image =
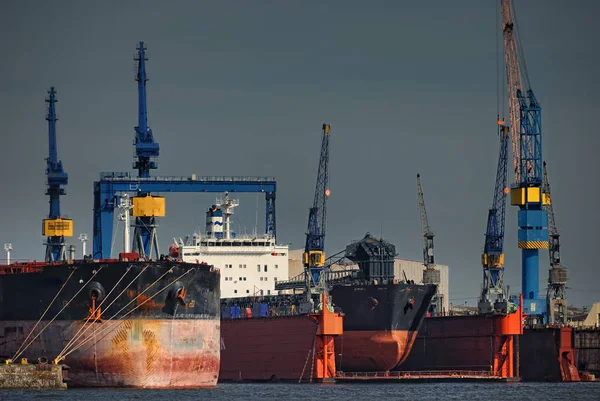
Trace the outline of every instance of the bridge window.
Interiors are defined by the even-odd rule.
[[[264,272],[267,272],[267,265],[264,265]]]
[[[237,289],[235,289],[234,292],[235,293],[237,294]]]
[[[275,269],[278,269],[278,265],[276,263],[275,265]]]
[[[261,270],[261,266],[259,265],[257,265],[257,271],[260,272]]]

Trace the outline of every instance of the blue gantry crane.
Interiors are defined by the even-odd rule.
[[[137,63],[135,80],[138,84],[138,124],[135,128],[135,149],[136,159],[133,164],[133,168],[138,170],[138,178],[150,178],[150,170],[158,168],[156,159],[159,155],[159,145],[154,139],[152,131],[148,125],[146,90],[146,84],[148,80],[145,67],[147,59],[146,48],[143,41],[140,41],[137,48],[137,53],[134,59]],[[153,253],[158,257],[159,253],[158,240],[156,230],[157,224],[156,217],[161,217],[165,215],[165,198],[153,196],[149,193],[139,192],[137,196],[132,199],[133,203],[132,213],[135,218],[135,223],[133,251],[138,253],[143,257],[151,257]]]
[[[159,258],[158,242],[156,232],[156,217],[165,216],[165,199],[151,194],[176,192],[185,193],[230,192],[264,193],[266,202],[265,217],[265,234],[272,238],[276,238],[276,183],[274,177],[233,176],[229,177],[207,176],[169,177],[150,177],[150,170],[157,168],[156,159],[159,153],[159,148],[148,125],[146,97],[146,86],[147,78],[145,64],[147,57],[144,42],[138,42],[136,60],[136,80],[138,84],[138,124],[135,128],[135,143],[136,159],[133,166],[137,171],[137,178],[126,172],[104,172],[100,174],[100,181],[94,181],[93,259],[106,259],[112,256],[112,239],[114,223],[114,213],[121,195],[125,193],[132,194],[133,207],[131,213],[135,218],[134,246],[133,251],[138,253],[144,258],[152,258],[152,254]]]
[[[322,277],[322,273],[325,268],[325,254],[324,250],[326,227],[326,212],[327,200],[330,194],[328,186],[329,170],[329,148],[330,128],[330,124],[323,124],[322,129],[322,138],[319,163],[314,198],[314,202],[309,212],[308,225],[305,247],[303,255],[303,262],[306,274],[306,292],[309,298],[311,297],[311,292],[318,293],[325,291],[325,281]]]
[[[512,131],[513,163],[515,183],[511,189],[511,204],[519,207],[518,218],[518,246],[522,251],[522,280],[523,310],[531,323],[543,323],[546,315],[546,301],[539,298],[539,249],[548,249],[547,214],[543,207],[548,203],[548,198],[542,192],[542,139],[541,108],[530,85],[527,69],[520,44],[517,40],[517,31],[513,17],[514,13],[510,0],[501,0],[505,63],[506,67],[510,118],[510,126]]]
[[[73,235],[73,225],[72,220],[61,217],[60,206],[60,196],[67,194],[64,188],[68,183],[68,176],[63,168],[62,161],[58,159],[56,128],[57,117],[56,110],[56,103],[57,101],[55,88],[51,87],[45,100],[47,104],[48,102],[46,120],[48,121],[49,155],[47,159],[47,166],[46,170],[47,180],[47,189],[46,193],[49,197],[50,209],[48,218],[43,220],[43,226],[42,235],[46,236],[46,248],[45,261],[49,262],[62,261],[66,259],[65,237],[69,237]]]
[[[508,126],[499,123],[500,145],[492,207],[488,211],[487,225],[484,249],[482,256],[483,276],[483,283],[481,295],[478,304],[479,313],[506,313],[508,309],[507,293],[504,282],[504,255],[503,248],[505,225],[505,215],[508,190],[507,181],[508,147],[510,139]]]

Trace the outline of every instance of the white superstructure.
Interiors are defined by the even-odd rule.
[[[194,234],[189,242],[184,244],[182,240],[176,241],[173,248],[177,249],[177,256],[187,263],[200,263],[204,262],[220,269],[221,273],[221,298],[242,297],[260,295],[274,295],[278,293],[274,290],[276,280],[288,280],[288,245],[277,245],[274,238],[269,238],[266,234],[262,236],[238,236],[230,228],[230,218],[233,213],[233,208],[239,205],[238,200],[231,200],[226,192],[225,198],[216,202],[206,213],[206,229],[204,234]]]

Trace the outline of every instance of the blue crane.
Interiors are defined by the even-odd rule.
[[[47,237],[45,245],[46,245],[45,262],[62,261],[66,259],[65,238],[73,235],[73,229],[72,220],[68,219],[62,219],[60,211],[60,196],[67,194],[63,186],[68,185],[68,175],[63,169],[62,161],[58,159],[56,129],[57,118],[55,105],[57,101],[55,88],[51,87],[45,100],[48,104],[46,120],[48,121],[49,155],[47,159],[47,166],[46,170],[47,180],[47,188],[46,195],[49,195],[50,210],[48,218],[43,220],[43,235]]]
[[[308,227],[306,235],[306,240],[303,258],[303,263],[305,268],[307,283],[307,294],[310,298],[311,288],[314,283],[316,293],[325,291],[324,280],[321,280],[321,274],[325,268],[325,254],[324,250],[326,227],[325,228],[327,199],[331,193],[328,188],[329,166],[329,148],[330,124],[323,124],[322,129],[323,134],[322,139],[318,171],[313,206],[309,209]]]
[[[484,249],[482,256],[483,276],[483,285],[478,307],[480,313],[506,313],[508,308],[506,291],[504,283],[504,258],[503,247],[505,227],[505,215],[508,190],[507,181],[508,147],[510,139],[508,126],[499,125],[500,147],[492,207],[488,211],[487,225]]]
[[[146,55],[146,48],[143,41],[140,41],[137,48],[138,53],[134,58],[137,63],[137,71],[135,79],[138,84],[138,124],[135,128],[135,150],[137,159],[133,162],[133,168],[138,170],[138,178],[150,178],[150,169],[157,169],[157,164],[155,160],[159,155],[159,145],[154,139],[152,131],[148,125],[146,93],[146,84],[148,80],[145,66],[148,59]],[[164,198],[153,197],[148,193],[140,193],[138,197],[133,198],[133,214],[136,218],[135,223],[133,251],[145,257],[151,257],[153,250],[157,258],[159,253],[158,242],[156,231],[156,217],[165,215]]]
[[[522,279],[523,311],[528,317],[530,323],[543,323],[546,315],[546,301],[539,298],[539,249],[548,249],[547,213],[544,208],[549,199],[542,192],[542,141],[541,108],[530,85],[527,69],[520,45],[517,40],[513,11],[510,0],[501,0],[502,12],[502,22],[510,117],[510,125],[512,130],[513,162],[515,183],[511,190],[511,204],[519,207],[518,218],[518,246],[522,251]]]
[[[135,80],[138,82],[138,124],[135,128],[136,135],[135,138],[135,148],[137,160],[133,163],[133,168],[138,170],[138,176],[142,178],[146,178],[150,176],[150,169],[157,169],[157,164],[154,159],[159,156],[159,145],[154,139],[152,131],[148,125],[146,94],[146,83],[148,80],[145,67],[145,63],[148,59],[145,52],[146,48],[141,40],[137,48],[138,53],[134,58],[137,63],[137,71]]]
[[[165,198],[150,195],[153,193],[176,192],[182,193],[237,192],[264,193],[266,202],[265,219],[265,233],[271,238],[276,238],[276,183],[274,177],[234,176],[230,177],[200,176],[193,175],[186,177],[150,177],[150,170],[158,168],[155,159],[159,153],[159,146],[155,141],[147,120],[146,87],[147,78],[145,64],[147,60],[146,49],[143,42],[139,42],[135,58],[137,70],[135,79],[138,83],[138,105],[139,109],[138,124],[135,128],[136,135],[135,140],[136,159],[133,166],[138,172],[138,177],[133,177],[127,172],[104,172],[100,174],[100,180],[94,182],[93,259],[106,259],[112,256],[112,245],[115,209],[119,203],[119,197],[124,194],[133,194],[132,199],[133,207],[130,213],[136,217],[133,250],[146,258],[151,258],[153,253],[158,257],[158,242],[156,234],[156,217],[165,216]]]

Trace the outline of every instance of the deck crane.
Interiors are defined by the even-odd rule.
[[[488,215],[484,249],[482,256],[483,276],[483,283],[481,295],[478,304],[479,313],[506,313],[508,309],[507,296],[504,280],[504,258],[503,247],[505,224],[506,201],[508,192],[507,181],[508,145],[510,140],[509,127],[499,123],[500,147],[492,208],[488,210]]]
[[[47,179],[47,188],[46,195],[49,195],[50,211],[47,219],[43,219],[43,231],[42,235],[46,236],[46,249],[45,262],[62,261],[66,259],[65,237],[69,237],[73,235],[73,224],[71,219],[65,219],[61,217],[60,208],[60,196],[67,194],[63,186],[68,185],[68,175],[63,169],[62,161],[58,159],[56,131],[56,123],[58,119],[56,113],[56,92],[54,87],[51,87],[45,100],[48,104],[46,120],[48,121],[49,149],[49,154],[46,171]]]
[[[433,298],[429,310],[429,314],[434,317],[440,313],[442,301],[439,293],[440,275],[440,271],[435,268],[433,233],[429,225],[421,183],[420,174],[417,174],[418,203],[418,207],[420,214],[421,231],[423,236],[423,255],[425,268],[423,272],[423,284],[433,284],[438,287],[437,291]]]
[[[326,228],[326,206],[330,191],[328,187],[329,171],[328,167],[329,163],[329,148],[330,128],[330,124],[322,124],[322,138],[318,171],[313,205],[310,209],[309,213],[308,224],[305,247],[303,255],[303,262],[305,270],[306,284],[306,293],[309,301],[312,301],[312,295],[318,295],[320,300],[321,295],[326,291],[325,284],[325,275],[322,274],[325,268],[325,255],[324,248]]]
[[[157,169],[157,164],[155,160],[159,155],[159,145],[154,139],[152,131],[148,125],[146,94],[146,83],[148,79],[146,72],[145,63],[148,59],[146,53],[146,48],[141,40],[137,47],[137,53],[134,59],[137,63],[137,69],[135,79],[138,83],[138,124],[135,128],[136,133],[134,142],[137,159],[133,162],[133,168],[138,170],[138,178],[150,178],[150,169]],[[131,212],[135,218],[134,244],[133,251],[138,253],[143,257],[151,257],[153,252],[158,259],[159,254],[158,241],[156,231],[157,223],[155,218],[165,215],[165,198],[139,192],[137,196],[132,198],[133,207]]]
[[[547,295],[547,300],[548,322],[551,324],[560,323],[567,324],[567,303],[566,290],[567,274],[566,269],[561,265],[560,250],[560,235],[556,226],[551,194],[550,186],[547,174],[546,162],[544,160],[543,167],[543,193],[547,196],[548,202],[545,208],[548,218],[549,244],[549,259],[551,267],[549,271],[549,277]]]
[[[548,245],[547,216],[544,206],[548,201],[541,191],[542,181],[542,145],[541,108],[531,88],[522,50],[517,41],[513,8],[510,0],[501,0],[502,14],[502,26],[504,46],[504,55],[507,77],[510,123],[512,134],[513,162],[515,183],[511,189],[511,205],[519,206],[518,219],[518,246],[522,251],[522,280],[523,310],[529,317],[529,323],[543,323],[546,312],[546,301],[539,298],[539,249],[546,249]]]

